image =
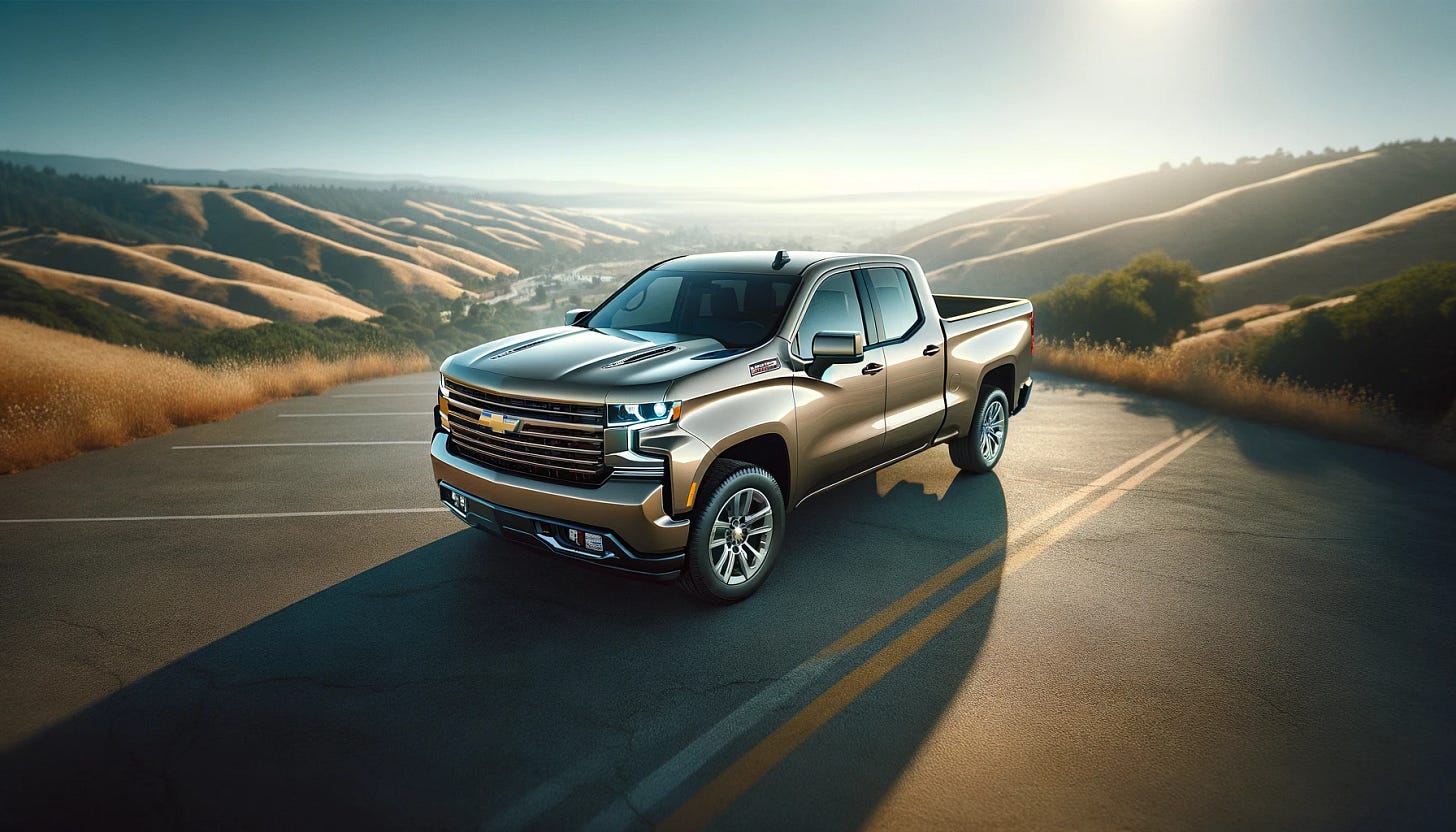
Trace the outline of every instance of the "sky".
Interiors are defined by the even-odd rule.
[[[486,3],[290,2],[0,2],[0,149],[110,157],[171,167],[296,168],[492,179],[603,180],[650,188],[711,188],[780,195],[929,190],[1035,191],[1081,184],[1188,160],[1231,161],[1240,156],[1456,135],[1456,2],[1354,2],[1347,0],[1013,0],[1005,2],[552,2]]]

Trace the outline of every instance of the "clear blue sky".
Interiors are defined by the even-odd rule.
[[[1029,0],[1021,2],[532,2],[514,3],[0,3],[0,148],[114,157],[176,167],[293,167],[492,178],[601,179],[651,186],[777,187],[786,194],[903,189],[1038,189],[1094,180],[1200,156],[1207,160],[1456,133],[1456,2],[1352,2],[1344,0]]]

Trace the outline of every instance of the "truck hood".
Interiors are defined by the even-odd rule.
[[[727,360],[745,351],[727,348],[715,339],[664,333],[570,327],[557,327],[494,341],[448,358],[440,370],[464,382],[529,396],[599,401],[617,391],[646,400],[664,395],[672,381]]]

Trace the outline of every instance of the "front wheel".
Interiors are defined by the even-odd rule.
[[[762,468],[731,460],[722,460],[713,465],[704,479],[702,492],[707,498],[694,509],[681,584],[690,593],[710,603],[729,604],[743,600],[759,588],[772,568],[783,538],[786,514],[781,490],[775,479]]]
[[[951,458],[955,465],[965,471],[977,474],[988,473],[994,468],[1003,454],[1008,433],[1009,419],[1009,406],[1006,394],[998,387],[987,385],[981,388],[980,398],[969,434],[953,440],[949,443]]]

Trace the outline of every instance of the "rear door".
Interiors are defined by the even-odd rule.
[[[945,407],[944,393],[946,356],[943,349],[943,334],[935,310],[923,308],[915,292],[909,274],[898,266],[864,268],[862,275],[880,335],[875,347],[883,352],[886,369],[885,459],[892,459],[927,447],[943,423]]]
[[[859,363],[833,364],[797,373],[794,388],[798,440],[798,476],[802,476],[805,495],[872,467],[882,459],[886,387],[884,350],[870,347]],[[854,273],[848,270],[827,275],[814,289],[797,328],[791,347],[796,356],[807,361],[812,359],[812,337],[819,331],[849,331],[864,334],[866,344],[872,340],[869,310],[864,307]]]

